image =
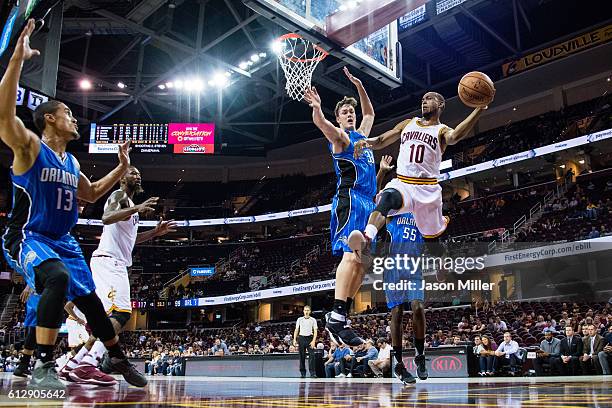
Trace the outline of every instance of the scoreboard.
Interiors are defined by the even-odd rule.
[[[115,124],[103,125],[91,123],[89,153],[116,153],[120,144],[130,139],[133,151],[141,153],[164,153],[187,154],[214,154],[214,123],[173,123],[165,124],[147,123]]]
[[[132,309],[139,309],[143,310],[160,309],[177,308],[181,308],[198,307],[198,298],[192,298],[190,299],[164,300],[131,300]]]

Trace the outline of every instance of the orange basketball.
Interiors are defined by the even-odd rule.
[[[495,88],[493,82],[486,74],[476,71],[465,74],[460,81],[458,87],[458,94],[463,103],[468,106],[473,108],[486,106],[492,102],[495,94]]]

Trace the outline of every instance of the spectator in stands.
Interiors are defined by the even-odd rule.
[[[347,377],[352,377],[352,373],[355,372],[359,374],[364,375],[368,367],[368,361],[376,359],[378,355],[378,350],[374,347],[372,339],[368,339],[363,345],[356,348],[354,355],[350,355],[345,357],[345,361],[341,362],[341,366],[348,366],[348,373]]]
[[[596,204],[590,201],[588,202],[586,209],[586,214],[587,218],[596,219],[598,214],[598,209],[600,208]]]
[[[4,371],[7,372],[13,372],[17,366],[19,362],[18,352],[16,350],[6,358],[5,363],[5,367]]]
[[[147,374],[154,375],[156,374],[155,370],[160,357],[159,352],[154,350],[152,356],[151,360],[146,360],[145,363],[145,373]]]
[[[436,333],[437,334],[433,334],[430,345],[432,347],[438,347],[444,344],[444,340],[440,339],[438,334]]]
[[[593,226],[591,231],[588,236],[588,240],[589,239],[599,238],[600,236],[600,232],[597,228],[596,226]]]
[[[229,350],[225,342],[224,342],[219,338],[215,338],[215,343],[211,350],[213,355],[217,356],[221,356],[228,355],[230,354]]]
[[[490,316],[489,321],[486,327],[486,331],[490,332],[494,332],[496,331],[495,324],[495,320],[492,316],[491,318]]]
[[[598,356],[599,358],[599,362],[602,368],[602,374],[607,375],[612,374],[610,367],[610,362],[612,359],[612,324],[609,325],[608,331],[605,335],[604,339],[606,344],[603,350],[599,352]]]
[[[353,348],[353,350],[341,360],[339,366],[340,370],[340,374],[336,375],[336,378],[342,378],[346,377],[351,378],[354,366],[357,358],[362,357],[366,352],[365,350],[366,344],[364,343],[360,345]],[[348,375],[344,373],[348,371]]]
[[[498,367],[509,364],[510,366],[510,372],[514,375],[514,368],[518,366],[519,360],[517,355],[519,348],[519,346],[517,342],[513,340],[510,333],[506,331],[504,334],[504,340],[498,347],[494,353],[496,357],[494,361],[494,366],[493,371],[496,372]]]
[[[340,374],[340,362],[344,357],[350,353],[350,349],[343,344],[340,344],[337,348],[336,346],[334,351],[332,344],[332,349],[330,352],[328,360],[325,364],[325,370],[327,378],[333,378]]]
[[[582,339],[584,339],[588,337],[589,335],[588,325],[589,324],[585,323],[581,325],[581,335]]]
[[[355,371],[361,374],[365,374],[369,366],[368,363],[371,360],[377,360],[379,352],[374,345],[372,340],[368,339],[365,344],[365,355],[354,358],[355,362],[350,371],[356,370]]]
[[[327,358],[327,354],[328,354],[327,350],[325,350],[325,345],[321,342],[320,342],[316,345],[316,349],[319,350],[321,350],[324,359]]]
[[[461,333],[469,333],[470,331],[470,326],[468,322],[466,317],[463,317],[459,323],[458,326],[458,332]]]
[[[536,353],[537,357],[533,362],[534,367],[537,376],[543,376],[543,364],[549,364],[551,373],[555,371],[561,372],[561,366],[560,349],[561,341],[553,336],[553,331],[548,328],[543,330],[545,338],[540,344],[540,348]]]
[[[600,364],[598,355],[603,350],[605,343],[605,339],[596,332],[595,326],[592,324],[588,326],[588,336],[583,339],[583,347],[584,353],[581,359],[581,363],[582,373],[586,375],[593,372],[593,370],[598,374],[602,374],[602,367]]]
[[[495,355],[493,349],[492,343],[489,336],[483,335],[481,339],[482,342],[480,346],[476,348],[475,354],[478,356],[480,369],[479,375],[483,376],[488,375],[490,376],[494,374],[494,365]]]
[[[183,369],[183,365],[184,359],[181,355],[180,351],[176,350],[172,353],[171,361],[170,359],[166,375],[170,376],[180,376],[184,375]]]
[[[581,338],[577,336],[571,326],[567,326],[565,330],[566,334],[566,338],[562,340],[560,348],[561,352],[562,370],[562,375],[578,375],[579,371],[579,362],[580,358],[583,354],[583,343]]]
[[[368,360],[368,365],[374,374],[377,378],[383,376],[384,372],[390,369],[390,357],[392,348],[385,338],[379,338],[377,341],[377,345],[379,350],[377,358],[373,360]]]
[[[495,319],[495,331],[505,331],[507,330],[507,326],[505,322],[498,316]]]
[[[472,331],[478,333],[482,333],[486,328],[485,324],[478,318],[477,318],[475,323],[472,328]]]
[[[306,356],[306,351],[308,351],[309,361],[309,371],[311,378],[316,378],[315,365],[314,351],[317,335],[317,323],[316,319],[310,316],[311,312],[311,307],[307,304],[303,310],[304,316],[297,319],[293,337],[293,345],[298,348],[300,356],[300,366],[299,366],[301,378],[305,378],[306,374],[305,362]]]
[[[473,354],[477,356],[478,356],[480,347],[482,343],[482,339],[480,335],[476,335],[473,340],[474,344],[473,349]]]

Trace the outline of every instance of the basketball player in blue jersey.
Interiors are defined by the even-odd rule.
[[[119,165],[104,177],[93,183],[82,173],[75,157],[66,151],[67,143],[80,137],[76,121],[67,105],[57,101],[49,101],[38,105],[33,116],[35,125],[42,134],[42,139],[26,128],[16,114],[16,96],[23,63],[41,53],[30,48],[29,39],[35,25],[31,18],[20,36],[0,84],[0,138],[14,153],[11,174],[13,189],[13,205],[2,244],[5,256],[12,267],[23,273],[26,283],[41,295],[37,312],[37,360],[29,386],[33,388],[61,390],[66,386],[58,379],[53,353],[58,332],[61,325],[65,300],[70,300],[84,313],[93,332],[106,346],[114,368],[132,385],[143,386],[148,382],[127,359],[120,347],[118,338],[100,300],[96,295],[92,276],[78,243],[69,233],[78,220],[78,199],[93,203],[110,190],[129,168],[129,141],[119,146]]]
[[[419,339],[425,339],[425,313],[423,304],[424,300],[423,278],[421,268],[412,269],[404,268],[405,264],[401,263],[389,269],[385,268],[382,282],[396,284],[403,284],[402,290],[396,289],[391,290],[390,285],[385,288],[387,304],[392,313],[391,326],[391,333],[394,359],[397,363],[394,369],[394,375],[405,384],[414,383],[415,379],[406,369],[402,359],[403,349],[402,345],[403,329],[402,319],[405,305],[410,304],[413,314],[414,344],[419,343]],[[407,256],[415,258],[421,256],[424,239],[416,226],[414,216],[410,213],[387,218],[386,230],[389,248],[389,257],[393,258],[397,255]],[[424,347],[415,347],[415,363],[417,367],[417,374],[422,381],[429,378],[425,362]],[[408,261],[406,266],[412,266]]]
[[[24,325],[26,332],[24,343],[21,351],[21,355],[19,363],[13,373],[14,376],[23,378],[27,378],[31,373],[29,369],[30,361],[36,347],[36,331],[37,321],[36,317],[38,305],[40,299],[40,295],[36,294],[30,286],[26,285],[20,296],[21,302],[25,304],[26,310],[26,315],[24,321]]]
[[[314,87],[306,91],[304,98],[312,108],[313,122],[322,132],[328,141],[337,177],[336,193],[333,199],[330,224],[332,243],[332,254],[337,255],[342,254],[342,259],[337,269],[336,276],[335,298],[332,312],[326,316],[326,329],[332,341],[353,346],[359,345],[364,342],[351,328],[347,321],[347,315],[352,303],[352,298],[362,284],[364,269],[349,247],[347,242],[348,234],[354,229],[362,229],[366,227],[368,214],[374,209],[374,197],[376,193],[376,168],[372,151],[367,149],[357,157],[354,153],[355,143],[368,137],[374,121],[374,109],[360,80],[354,77],[345,66],[344,72],[357,89],[362,109],[362,123],[358,128],[355,110],[357,102],[354,98],[346,97],[337,104],[334,111],[338,127],[326,119],[321,108],[321,99]]]

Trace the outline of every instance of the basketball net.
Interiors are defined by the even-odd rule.
[[[286,81],[285,89],[288,95],[293,99],[299,101],[303,99],[305,91],[311,87],[312,75],[319,62],[329,55],[328,53],[320,47],[305,39],[301,36],[293,33],[289,33],[278,38],[278,55],[279,61],[285,75]]]

